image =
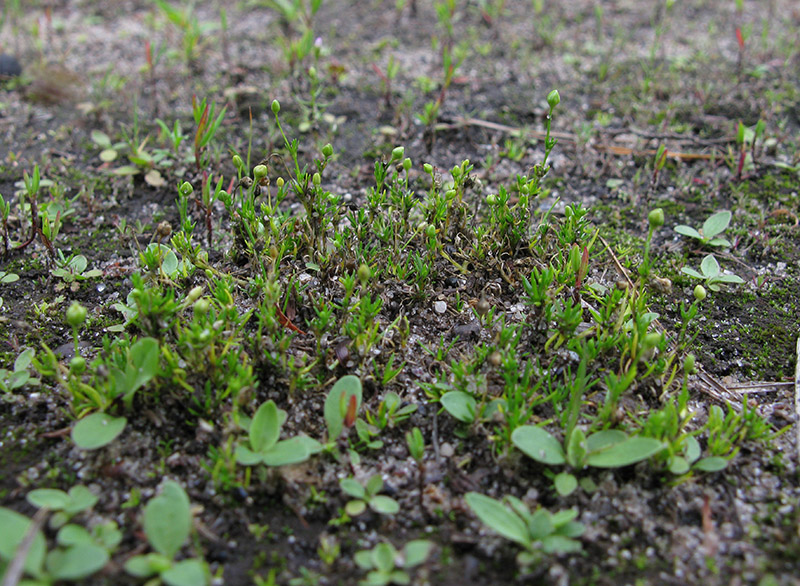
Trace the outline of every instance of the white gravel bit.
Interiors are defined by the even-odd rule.
[[[439,314],[441,314],[445,313],[447,309],[447,305],[446,302],[442,301],[436,301],[434,304],[434,311]]]

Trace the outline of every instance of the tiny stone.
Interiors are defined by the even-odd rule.
[[[449,458],[453,456],[455,452],[453,447],[450,443],[446,442],[441,444],[440,449],[440,455],[444,458]]]
[[[434,309],[436,313],[443,314],[447,310],[447,306],[446,302],[442,301],[436,301],[434,304]]]

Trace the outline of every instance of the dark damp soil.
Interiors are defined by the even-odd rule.
[[[321,181],[354,211],[365,204],[377,160],[388,160],[398,144],[415,163],[409,175],[420,200],[431,182],[421,165],[429,162],[446,182],[452,167],[469,158],[477,186],[465,198],[472,207],[542,161],[548,92],[557,87],[562,98],[553,118],[554,146],[541,205],[561,221],[566,204],[582,204],[604,244],[594,247],[589,280],[610,286],[638,274],[651,208],[662,207],[667,219],[651,242],[654,276],[649,306],[670,336],[677,332],[697,281],[683,273],[713,251],[723,267],[745,281],[709,294],[689,332],[701,372],[689,379],[690,402],[698,427],[718,405],[726,414],[741,406],[741,393],[770,429],[769,442],[739,438],[726,469],[678,479],[647,462],[619,469],[586,468],[578,474],[586,486],[563,498],[553,490],[552,470],[515,452],[496,449],[496,420],[463,426],[424,391],[485,344],[498,344],[498,328],[481,327],[472,308],[486,298],[498,314],[525,326],[524,342],[535,354],[549,337],[521,317],[520,276],[555,260],[505,255],[461,265],[457,237],[433,261],[425,290],[389,275],[374,285],[383,326],[406,317],[409,344],[390,340],[402,372],[384,384],[387,348],[370,369],[355,362],[341,330],[325,333],[326,361],[308,368],[317,382],[299,390],[291,372],[255,355],[255,387],[240,402],[247,413],[270,398],[290,414],[283,430],[323,438],[325,394],[337,377],[356,373],[364,384],[364,408],[375,414],[388,390],[418,408],[408,419],[381,429],[379,449],[361,449],[359,459],[323,454],[295,466],[248,471],[218,467],[220,450],[230,449],[230,400],[201,411],[202,380],[191,395],[162,383],[149,385],[128,414],[123,437],[96,452],[76,448],[68,434],[79,415],[69,391],[49,377],[0,395],[0,505],[31,517],[37,511],[25,498],[32,489],[86,486],[100,498],[94,509],[75,518],[85,527],[113,519],[123,534],[107,565],[83,584],[136,584],[122,567],[131,554],[147,552],[141,509],[167,477],[183,486],[194,508],[194,535],[179,555],[204,559],[217,584],[355,584],[367,574],[355,564],[355,553],[384,541],[397,547],[423,537],[436,545],[428,560],[409,572],[413,584],[791,584],[797,581],[799,487],[794,429],[793,397],[800,302],[799,249],[800,8],[790,0],[732,3],[688,1],[678,3],[604,2],[455,1],[446,27],[447,2],[325,0],[311,22],[318,44],[319,110],[309,115],[312,55],[295,64],[290,51],[305,23],[280,16],[272,1],[225,4],[214,2],[172,3],[184,11],[192,4],[201,33],[187,61],[191,24],[182,30],[151,2],[32,2],[0,19],[0,52],[17,56],[23,74],[0,79],[0,194],[12,205],[6,228],[17,244],[27,238],[31,210],[22,203],[23,177],[38,165],[45,180],[39,200],[61,210],[62,229],[51,244],[66,257],[81,253],[102,276],[69,283],[54,275],[55,261],[41,239],[1,257],[0,271],[20,278],[0,284],[0,367],[10,370],[22,350],[51,348],[65,365],[74,354],[72,334],[63,317],[71,302],[80,301],[90,314],[79,341],[88,358],[96,357],[124,320],[114,305],[126,301],[140,258],[162,221],[179,230],[176,184],[201,181],[194,161],[192,99],[206,97],[227,109],[209,156],[216,173],[235,176],[230,153],[251,150],[253,164],[284,148],[269,105],[278,98],[286,135],[300,138],[300,160],[308,163],[330,142],[336,153]],[[517,565],[518,546],[482,526],[462,497],[473,490],[497,498],[508,494],[553,511],[576,507],[584,529],[579,553],[547,555],[526,570]],[[340,268],[315,269],[312,259],[299,255],[279,261],[287,317],[303,329],[314,320],[314,295],[341,295]],[[199,207],[190,211],[212,268],[248,281],[259,272],[234,253],[233,222],[219,203],[214,210],[211,246]],[[397,515],[365,514],[348,521],[339,478],[365,478],[380,472],[386,493],[401,505]],[[97,133],[165,155],[159,179],[113,172],[128,160],[103,161]],[[679,224],[697,227],[718,210],[732,211],[726,246],[715,250],[672,231]],[[630,425],[661,406],[659,389],[643,376],[625,404]],[[502,392],[505,372],[487,359],[473,378],[485,393]],[[761,120],[767,127],[739,171],[738,124],[751,129]],[[318,337],[298,334],[282,352],[307,365],[315,354]],[[405,433],[419,426],[428,448],[421,470],[409,455]],[[154,120],[181,124],[186,137],[176,156]],[[565,347],[541,359],[546,367],[572,373],[577,366]],[[458,64],[444,91],[443,47],[450,47]],[[207,282],[200,272],[180,283],[181,294]],[[242,284],[236,301],[243,312],[255,302]],[[424,123],[425,106],[443,98],[433,123]],[[584,398],[590,412],[602,402],[600,386]],[[561,415],[544,411],[533,417],[538,424]],[[661,167],[654,156],[661,145],[669,152]],[[301,203],[291,197],[283,205],[299,214]],[[271,181],[285,171],[272,159]],[[252,321],[243,332],[258,336]]]

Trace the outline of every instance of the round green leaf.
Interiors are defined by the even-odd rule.
[[[90,450],[96,449],[104,446],[110,443],[120,435],[124,429],[127,421],[125,417],[114,417],[105,413],[94,413],[77,422],[73,428],[71,434],[73,442],[81,449]]]
[[[393,498],[383,495],[375,495],[369,501],[370,507],[375,511],[382,514],[396,514],[399,510],[399,504]]]
[[[117,159],[118,155],[118,151],[112,148],[108,148],[101,151],[100,155],[100,159],[104,162],[111,162]]]
[[[441,397],[440,401],[443,406],[452,416],[458,420],[469,424],[475,420],[477,404],[474,398],[470,395],[461,391],[451,391],[446,393]]]
[[[64,508],[64,511],[69,514],[74,514],[92,508],[99,500],[86,486],[80,485],[76,485],[69,489],[69,500],[67,504]]]
[[[571,494],[577,489],[578,483],[576,477],[572,474],[563,472],[556,475],[554,482],[555,488],[559,495],[563,497],[569,496]]]
[[[66,507],[70,499],[67,493],[58,489],[36,489],[26,495],[26,500],[32,505],[39,508],[46,507],[54,511],[62,510]]]
[[[433,542],[426,540],[412,540],[403,547],[404,562],[403,567],[408,568],[416,566],[424,562],[428,557],[434,546]]]
[[[55,549],[47,555],[46,567],[51,576],[57,580],[65,580],[76,581],[87,577],[103,568],[109,561],[108,552],[103,548],[93,544],[82,543],[65,549]]]
[[[208,575],[202,561],[194,559],[189,559],[174,564],[171,568],[160,575],[163,581],[170,586],[205,586],[208,582]]]
[[[187,538],[191,529],[191,515],[189,499],[181,486],[173,481],[167,481],[164,485],[162,494],[150,500],[144,508],[144,531],[152,547],[158,552],[172,560]]]
[[[669,462],[669,472],[675,475],[680,475],[684,474],[689,471],[690,467],[688,462],[685,457],[679,456],[673,456]]]
[[[339,481],[341,489],[348,495],[358,499],[362,499],[366,498],[366,490],[359,482],[352,478],[344,478]]]
[[[512,434],[512,443],[524,453],[533,459],[545,464],[556,465],[564,464],[566,461],[564,452],[560,443],[550,434],[542,428],[534,426],[520,426]]]
[[[363,514],[367,506],[365,501],[361,500],[353,500],[346,503],[345,508],[345,512],[351,517],[355,517]]]

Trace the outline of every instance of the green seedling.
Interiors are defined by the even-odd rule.
[[[248,446],[243,443],[238,444],[236,448],[236,459],[239,464],[250,466],[261,464],[268,466],[280,466],[298,463],[306,460],[312,455],[322,450],[322,445],[314,439],[307,436],[298,436],[285,440],[279,441],[281,428],[287,417],[286,412],[278,409],[274,401],[270,400],[260,406],[250,422],[242,422],[248,429]]]
[[[498,534],[522,546],[526,549],[518,554],[517,561],[521,567],[528,567],[538,562],[543,554],[556,554],[575,553],[582,549],[581,543],[576,539],[584,533],[584,526],[575,520],[579,512],[574,508],[553,513],[541,508],[532,514],[526,504],[519,499],[508,494],[502,502],[476,492],[470,492],[465,497],[466,503],[484,524]]]
[[[352,427],[355,423],[356,417],[362,401],[362,387],[361,380],[353,375],[345,375],[336,382],[327,396],[324,406],[324,417],[328,432],[328,442],[334,442],[338,439],[345,427]]]
[[[63,581],[80,582],[102,569],[110,560],[109,549],[114,549],[121,538],[119,531],[114,534],[109,530],[107,539],[104,544],[98,544],[91,533],[88,540],[81,538],[85,529],[75,525],[63,526],[57,537],[58,546],[48,552],[45,539],[37,524],[26,517],[8,509],[0,507],[0,553],[0,578],[3,584],[25,584],[31,586],[46,586]],[[26,554],[20,551],[21,544],[31,538]],[[20,553],[25,556],[19,568],[14,566]],[[46,516],[48,510],[44,507],[38,515]],[[20,581],[21,576],[30,577]]]
[[[689,267],[682,267],[681,272],[694,278],[700,279],[704,281],[706,286],[713,291],[720,291],[720,283],[732,283],[739,284],[744,283],[743,279],[733,274],[722,274],[720,266],[713,253],[705,256],[701,263],[699,272]]]
[[[27,385],[32,386],[37,386],[41,383],[40,379],[33,377],[29,369],[35,354],[33,348],[27,348],[18,355],[14,362],[13,370],[0,369],[0,390],[10,393]]]
[[[538,462],[552,466],[568,464],[571,468],[579,470],[587,466],[602,468],[621,468],[647,459],[662,451],[665,446],[661,441],[651,438],[639,436],[630,436],[619,430],[603,430],[587,436],[579,427],[574,427],[566,443],[566,451],[559,441],[544,429],[536,426],[525,425],[517,428],[512,434],[512,443],[525,454]],[[564,496],[572,492],[578,486],[576,480],[564,475],[556,478],[556,490]]]
[[[433,549],[434,544],[427,540],[415,540],[407,543],[399,553],[390,543],[380,543],[371,550],[362,550],[355,553],[354,560],[360,569],[368,571],[366,579],[359,582],[359,586],[385,586],[391,584],[405,585],[412,583],[408,570],[425,562]]]
[[[383,487],[383,480],[380,474],[375,474],[363,485],[353,478],[342,478],[339,483],[342,491],[355,499],[348,502],[345,506],[345,512],[351,517],[355,517],[365,512],[368,507],[378,513],[389,515],[395,514],[400,511],[398,502],[390,497],[379,494]]]
[[[77,381],[77,387],[70,386],[71,391],[75,389],[84,395],[84,399],[103,409],[108,407],[119,397],[127,410],[131,409],[136,391],[145,385],[160,373],[159,354],[159,342],[152,338],[142,338],[129,347],[121,349],[118,355],[120,359],[108,366],[109,374],[102,389],[96,389]],[[78,421],[72,429],[71,436],[78,447],[88,450],[96,449],[105,446],[121,434],[127,422],[126,417],[115,417],[105,413],[94,413]],[[80,373],[72,372],[76,377]]]
[[[490,419],[493,415],[499,411],[504,403],[503,399],[496,399],[487,403],[483,402],[479,404],[475,398],[469,393],[459,390],[453,390],[445,393],[440,397],[439,401],[447,412],[459,421],[463,423],[473,423],[478,420],[485,420]]]
[[[71,289],[77,290],[77,282],[102,276],[103,272],[97,269],[86,270],[88,263],[86,256],[79,254],[66,259],[60,249],[58,251],[58,258],[56,261],[56,267],[52,271],[53,276],[60,278],[66,283],[71,285]]]
[[[731,243],[726,239],[716,237],[728,228],[732,215],[730,211],[720,211],[707,218],[699,231],[686,225],[679,225],[674,228],[675,231],[683,235],[699,240],[702,245],[707,245],[717,247],[730,247]]]
[[[174,251],[169,247],[160,243],[153,242],[148,245],[146,249],[139,254],[140,265],[149,272],[167,278],[174,279],[180,276],[188,276],[189,272],[189,264],[182,260],[179,261]]]
[[[71,487],[68,493],[58,489],[37,489],[27,493],[26,498],[31,505],[40,508],[46,508],[56,513],[50,519],[49,524],[51,528],[56,529],[62,527],[76,514],[89,510],[97,503],[98,499],[89,489],[81,485]]]
[[[144,508],[143,519],[143,528],[147,540],[154,552],[143,555],[137,555],[128,559],[124,566],[126,573],[138,578],[146,578],[156,575],[168,586],[201,586],[210,583],[210,574],[206,563],[199,559],[187,559],[175,562],[175,557],[191,533],[192,525],[192,515],[189,500],[183,488],[174,481],[166,481],[160,495],[150,500]]]

